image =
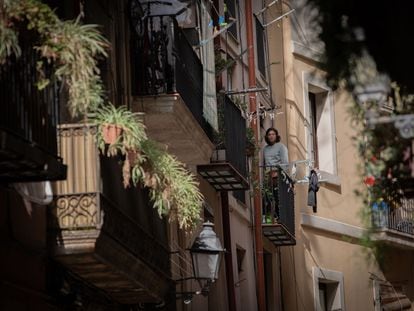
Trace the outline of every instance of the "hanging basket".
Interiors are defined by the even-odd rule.
[[[112,124],[107,124],[102,126],[102,133],[103,139],[106,144],[114,144],[118,139],[122,133],[123,130],[122,127]]]

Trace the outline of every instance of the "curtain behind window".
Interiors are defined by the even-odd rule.
[[[201,58],[203,65],[203,116],[214,129],[218,131],[217,106],[216,96],[215,75],[214,40],[210,40],[201,47]],[[201,1],[200,9],[201,29],[201,41],[210,39],[213,35],[213,27],[211,22],[210,7],[205,1]]]

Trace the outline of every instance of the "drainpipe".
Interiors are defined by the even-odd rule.
[[[261,196],[259,191],[255,190],[254,193],[254,230],[256,251],[256,285],[258,305],[258,311],[266,311],[265,292],[264,270],[263,251],[262,220]],[[246,33],[247,37],[248,57],[248,72],[249,88],[256,88],[255,62],[253,28],[253,16],[251,0],[245,0]],[[256,93],[250,93],[249,100],[250,108],[250,112],[257,112]],[[259,133],[258,128],[253,119],[250,121],[250,127],[252,128],[256,142],[259,142]],[[255,168],[253,165],[253,178],[257,185],[260,181],[259,172],[259,168],[257,164]]]

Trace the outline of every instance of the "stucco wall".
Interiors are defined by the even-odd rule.
[[[367,258],[368,250],[359,244],[357,239],[346,238],[339,234],[301,225],[303,213],[317,216],[332,222],[332,227],[343,225],[356,234],[362,232],[363,221],[360,215],[362,201],[354,195],[354,190],[363,187],[357,169],[358,159],[356,149],[352,139],[356,132],[347,111],[351,98],[343,92],[338,91],[332,94],[335,130],[334,146],[336,151],[336,183],[323,184],[318,193],[318,205],[317,214],[313,214],[312,209],[307,206],[307,184],[295,186],[296,229],[297,245],[293,247],[282,247],[281,274],[284,310],[313,310],[315,298],[313,268],[319,268],[343,273],[344,301],[346,310],[373,310],[373,293],[370,272],[382,278],[388,277],[379,268],[377,262]],[[306,75],[315,80],[324,81],[324,72],[318,69],[319,65],[315,60],[324,47],[315,42],[315,33],[309,28],[310,16],[315,13],[311,10],[300,9],[288,19],[284,19],[273,32],[268,29],[271,57],[272,61],[282,63],[271,67],[275,96],[282,105],[285,113],[278,116],[276,120],[276,126],[282,128],[286,124],[286,134],[290,160],[302,160],[308,158],[307,121],[308,116],[305,107],[307,94],[304,79]],[[286,5],[282,8],[273,7],[273,14],[287,11],[291,7]],[[393,268],[388,275],[402,275],[399,269]],[[274,251],[274,262],[277,263],[277,253]],[[291,6],[298,5],[297,1],[292,1]],[[304,171],[304,167],[297,172],[301,175]],[[407,265],[403,269],[412,270]],[[275,278],[279,277],[275,271]]]

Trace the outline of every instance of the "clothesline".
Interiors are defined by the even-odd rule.
[[[292,179],[295,184],[302,184],[309,183],[309,176],[307,175],[300,179],[296,179],[297,165],[300,164],[304,164],[309,170],[308,174],[311,170],[315,170],[317,174],[319,181],[319,183],[323,183],[329,181],[325,179],[322,179],[322,176],[318,169],[313,167],[314,160],[310,159],[306,159],[304,160],[300,160],[292,161],[288,163],[284,164],[280,164],[279,166],[258,166],[261,168],[275,168],[279,167],[285,170],[291,170],[290,173],[289,177]]]

